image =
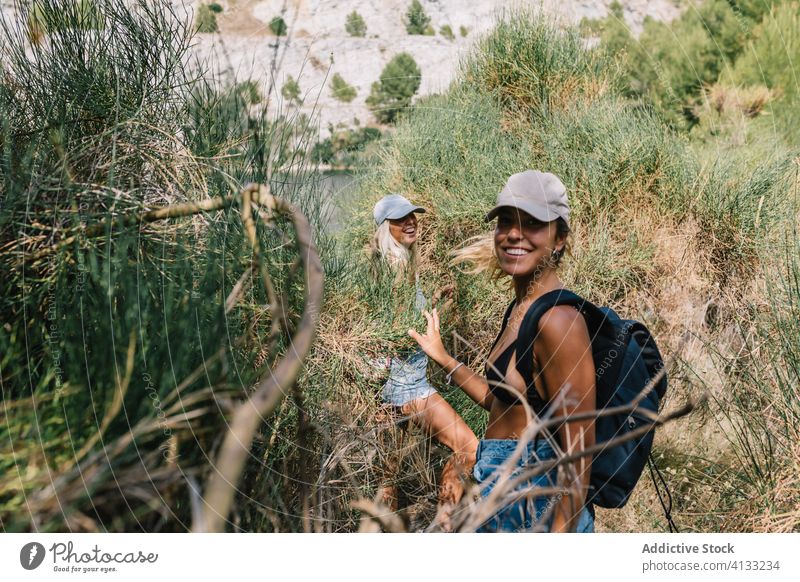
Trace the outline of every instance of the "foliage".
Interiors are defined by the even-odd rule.
[[[346,19],[345,28],[346,32],[351,36],[356,37],[366,37],[367,28],[366,24],[362,16],[355,10],[349,14]]]
[[[795,2],[780,5],[755,28],[752,40],[735,65],[726,80],[730,83],[752,87],[765,85],[778,96],[766,109],[777,118],[773,124],[794,144],[800,143],[800,133],[797,129],[800,122],[800,86],[797,75],[797,63],[800,63],[800,47],[795,41],[800,33],[800,6]]]
[[[315,201],[316,191],[295,171],[275,179],[274,168],[302,168],[306,145],[285,120],[249,114],[247,92],[188,66],[193,26],[177,16],[169,2],[106,0],[96,2],[106,29],[85,30],[71,0],[39,0],[43,13],[53,16],[49,42],[30,46],[26,21],[0,20],[4,60],[0,86],[0,248],[0,303],[5,325],[0,331],[0,367],[3,379],[3,421],[0,425],[0,519],[6,531],[184,531],[191,521],[191,483],[204,481],[232,402],[239,402],[285,348],[285,334],[279,333],[275,352],[266,351],[271,320],[265,288],[254,283],[239,303],[226,310],[226,298],[251,265],[252,251],[244,238],[238,209],[138,225],[129,218],[151,207],[229,195],[250,180],[271,184],[275,193],[299,205],[316,225],[325,221]],[[285,302],[289,326],[300,308],[300,287],[289,271],[293,232],[284,219],[276,218],[275,229],[258,228],[257,237],[267,256],[264,264]],[[316,230],[316,243],[325,249],[325,236]]]
[[[430,27],[430,22],[431,20],[418,0],[412,0],[412,1],[405,15],[405,24],[408,34],[413,35],[418,35],[429,34],[425,31]]]
[[[382,72],[378,82],[373,83],[370,94],[366,102],[378,120],[384,123],[391,123],[395,121],[402,110],[409,106],[421,83],[421,72],[412,56],[407,53],[400,53],[391,59]]]
[[[358,154],[363,152],[368,145],[381,137],[381,132],[377,128],[363,127],[365,128],[336,130],[330,127],[331,136],[317,143],[312,150],[311,155],[312,159],[321,163],[339,166],[352,165],[361,158]]]
[[[257,104],[261,102],[262,98],[258,83],[252,80],[249,80],[238,83],[236,87],[238,92],[246,103],[251,104]]]
[[[697,6],[690,6],[673,22],[661,22],[645,17],[644,30],[638,39],[633,38],[623,20],[621,5],[612,6],[611,14],[605,19],[581,22],[585,34],[599,36],[602,48],[607,54],[617,57],[621,66],[621,87],[626,94],[652,106],[659,115],[676,129],[688,129],[698,122],[697,109],[701,104],[704,89],[721,79],[722,74],[732,66],[740,55],[747,54],[745,46],[754,33],[754,28],[764,14],[769,14],[770,7],[782,2],[740,2],[724,0],[710,0]]]
[[[452,41],[456,38],[450,25],[443,25],[440,29],[440,34],[448,40]]]
[[[269,27],[273,34],[277,36],[282,36],[286,35],[288,28],[284,19],[280,16],[275,16],[270,20]]]
[[[216,16],[217,10],[212,9],[211,5],[201,4],[198,9],[195,19],[195,28],[197,32],[204,33],[213,33],[219,31]]]
[[[298,82],[291,76],[287,74],[286,80],[283,85],[281,91],[282,96],[288,101],[297,103],[300,99],[301,90]]]
[[[352,86],[346,83],[339,73],[335,73],[332,78],[331,83],[332,95],[338,100],[344,102],[351,102],[357,95],[356,89]]]
[[[101,29],[106,25],[103,21],[103,13],[98,4],[98,0],[82,0],[58,6],[58,13],[54,11],[55,7],[48,1],[33,0],[28,6],[27,18],[28,34],[33,42],[38,42],[45,35],[67,25],[86,30],[96,30]]]
[[[464,79],[469,85],[489,91],[497,95],[504,107],[518,109],[537,116],[546,115],[567,98],[577,94],[591,95],[603,88],[605,72],[596,52],[584,50],[583,42],[575,29],[557,30],[543,14],[522,13],[519,20],[504,18],[493,32],[479,41],[478,48],[464,62],[462,67]]]

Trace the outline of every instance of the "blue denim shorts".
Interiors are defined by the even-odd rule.
[[[529,530],[540,525],[540,521],[551,505],[556,502],[556,498],[543,496],[530,499],[523,498],[501,509],[478,528],[476,532],[520,532]],[[496,484],[495,470],[508,458],[512,455],[518,444],[518,440],[504,439],[483,439],[479,443],[473,474],[480,485],[482,497],[487,497]],[[516,477],[521,471],[522,466],[535,464],[539,460],[553,459],[556,455],[550,443],[542,438],[528,444],[526,450],[518,461],[517,466],[511,477]],[[594,508],[589,504],[582,509],[579,517],[576,532],[581,533],[594,533]],[[533,486],[551,487],[556,485],[556,468],[531,478],[522,484],[517,489]],[[547,523],[544,530],[549,531],[551,524]],[[553,520],[551,510],[548,522]]]
[[[422,350],[418,349],[409,356],[405,357],[396,356],[391,359],[389,378],[383,388],[382,395],[384,402],[400,407],[413,400],[427,397],[436,392],[435,388],[428,383],[427,374],[428,357]]]

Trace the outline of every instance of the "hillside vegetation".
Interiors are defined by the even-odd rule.
[[[278,219],[259,226],[258,237],[285,319],[274,321],[271,291],[253,283],[233,307],[227,301],[253,260],[242,223],[233,209],[145,225],[111,221],[153,206],[225,196],[251,181],[266,183],[310,217],[326,275],[316,342],[295,389],[258,429],[227,526],[230,531],[357,531],[364,504],[387,478],[396,478],[403,497],[403,528],[424,529],[435,514],[436,476],[446,453],[410,427],[397,426],[378,403],[382,377],[374,360],[413,344],[405,330],[423,323],[413,316],[411,285],[395,286],[390,273],[371,273],[364,251],[373,230],[372,204],[386,192],[400,192],[429,210],[420,217],[420,281],[428,296],[445,284],[455,285],[454,305],[445,313],[442,336],[464,338],[450,348],[473,369],[480,369],[511,293],[507,285],[448,267],[449,252],[490,227],[482,220],[509,174],[528,168],[554,172],[569,188],[573,233],[562,274],[567,286],[650,326],[669,364],[668,410],[706,392],[708,399],[690,415],[657,430],[655,456],[672,492],[673,516],[681,531],[796,531],[800,526],[800,342],[800,239],[798,235],[797,161],[792,134],[769,120],[797,112],[776,52],[765,105],[748,113],[747,56],[735,58],[730,78],[700,79],[694,121],[650,91],[632,94],[627,53],[606,43],[587,50],[578,27],[563,29],[534,13],[509,13],[462,62],[456,79],[445,93],[420,99],[404,109],[393,132],[380,139],[351,199],[341,201],[351,215],[335,241],[326,232],[322,191],[309,163],[308,120],[290,115],[268,119],[239,86],[222,84],[210,67],[187,67],[192,30],[161,3],[97,0],[99,31],[74,25],[83,17],[61,0],[42,0],[37,4],[49,34],[32,39],[25,22],[5,28],[0,93],[0,271],[3,323],[0,333],[3,422],[0,426],[0,524],[8,531],[181,531],[189,528],[198,484],[205,483],[234,408],[292,347],[287,342],[303,305],[291,226]],[[598,511],[599,531],[666,531],[653,484],[644,476],[624,510]],[[761,40],[787,21],[761,12],[738,54],[773,50]],[[480,436],[487,416],[457,390],[443,392]],[[442,373],[431,367],[432,382],[442,387]],[[86,236],[86,227],[98,224],[100,236]],[[713,90],[726,105],[713,108]]]

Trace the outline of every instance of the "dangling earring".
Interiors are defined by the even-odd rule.
[[[551,251],[548,262],[550,267],[554,269],[557,267],[562,253],[562,251],[555,249]]]

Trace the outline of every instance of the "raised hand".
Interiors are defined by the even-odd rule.
[[[438,313],[435,307],[432,312],[422,311],[427,321],[427,328],[424,334],[419,333],[413,329],[408,330],[409,335],[418,343],[420,347],[430,358],[439,363],[443,362],[448,356],[447,352],[443,344],[440,333],[440,325]]]

